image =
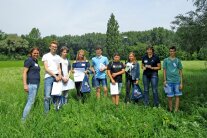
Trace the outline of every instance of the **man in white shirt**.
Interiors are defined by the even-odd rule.
[[[52,41],[49,48],[50,50],[50,52],[44,55],[43,56],[42,60],[44,64],[45,72],[44,89],[44,110],[46,113],[50,110],[50,106],[51,92],[54,80],[55,81],[60,81],[62,76],[61,77],[60,60],[60,56],[56,54],[57,50],[57,43],[56,41]]]

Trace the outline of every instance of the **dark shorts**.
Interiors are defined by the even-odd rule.
[[[103,87],[107,87],[107,79],[106,78],[102,79],[97,78],[96,77],[95,82],[96,87],[100,87],[101,84]]]

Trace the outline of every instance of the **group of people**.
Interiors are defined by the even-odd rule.
[[[52,41],[49,47],[50,52],[42,56],[42,60],[44,65],[45,70],[44,85],[44,109],[45,113],[49,112],[52,100],[57,110],[62,105],[68,103],[68,90],[62,91],[62,95],[60,96],[51,95],[52,88],[54,82],[59,82],[66,83],[69,81],[71,74],[76,73],[76,69],[79,69],[83,71],[85,75],[93,74],[93,79],[96,89],[96,96],[98,100],[101,96],[101,85],[103,88],[105,98],[108,94],[107,83],[107,75],[110,80],[110,88],[116,85],[117,87],[118,93],[113,93],[113,89],[111,89],[112,100],[115,105],[119,105],[119,96],[122,90],[123,83],[122,82],[122,75],[126,73],[126,89],[125,102],[128,103],[131,101],[131,91],[135,86],[140,84],[140,66],[137,60],[134,52],[130,52],[128,56],[128,60],[125,64],[121,62],[119,53],[114,53],[113,60],[109,62],[108,58],[102,55],[102,47],[98,46],[95,51],[96,52],[96,56],[92,58],[92,65],[90,65],[89,61],[86,59],[84,50],[78,50],[76,58],[71,67],[70,61],[67,59],[68,49],[67,47],[62,47],[60,50],[60,56],[57,54],[58,44],[56,41]],[[175,111],[178,111],[179,107],[179,98],[182,94],[183,83],[182,70],[182,65],[180,60],[176,56],[176,48],[173,46],[169,48],[170,56],[163,61],[163,78],[164,80],[163,85],[167,94],[168,100],[169,111],[173,110],[172,98],[175,96],[176,97],[175,104]],[[142,79],[144,88],[143,95],[144,105],[147,106],[149,105],[149,93],[150,83],[152,90],[153,94],[154,106],[159,107],[158,84],[158,72],[161,68],[161,63],[159,57],[155,54],[152,46],[148,46],[146,49],[146,54],[142,58],[141,67],[143,71],[143,75]],[[35,100],[38,90],[40,82],[40,67],[38,63],[39,52],[40,52],[38,48],[32,48],[30,52],[30,56],[26,59],[24,63],[23,78],[24,89],[28,94],[27,102],[23,112],[22,120],[25,120]],[[75,86],[77,91],[77,95],[78,99],[82,99],[84,95],[81,91],[82,79],[79,79],[79,81],[75,81]]]

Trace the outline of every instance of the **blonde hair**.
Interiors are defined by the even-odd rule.
[[[136,62],[136,56],[134,52],[130,52],[128,56],[131,55],[135,56],[134,57],[134,62]],[[131,61],[129,59],[128,57],[128,61]]]
[[[83,53],[83,60],[86,60],[85,53],[85,51],[81,49],[77,52],[76,59],[77,60],[79,60],[79,54],[82,53]]]
[[[52,43],[53,44],[58,45],[58,42],[56,41],[51,41],[50,45],[50,47]]]

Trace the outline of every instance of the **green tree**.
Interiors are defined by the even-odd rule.
[[[120,34],[118,28],[119,30],[119,26],[118,23],[115,19],[115,17],[113,13],[112,13],[109,20],[108,21],[107,25],[106,40],[106,44],[107,52],[110,58],[112,58],[114,53],[116,52],[120,52],[122,51],[121,42]]]
[[[0,40],[2,40],[6,38],[6,34],[0,30]]]
[[[175,17],[175,21],[172,22],[173,26],[171,27],[176,30],[177,40],[182,50],[184,50],[188,52],[192,55],[195,51],[197,53],[199,52],[201,48],[203,48],[207,47],[207,0],[193,0],[194,2],[194,6],[196,6],[196,9],[197,10],[188,12],[187,15],[183,15],[181,14]]]
[[[32,28],[32,29],[28,36],[30,39],[35,39],[36,40],[41,39],[41,34],[38,28]]]
[[[15,34],[9,34],[4,40],[0,41],[0,47],[1,51],[4,51],[4,55],[5,54],[11,57],[14,57],[18,55],[25,54],[26,51],[29,51],[27,50],[28,48],[28,41],[24,39],[23,39]]]

